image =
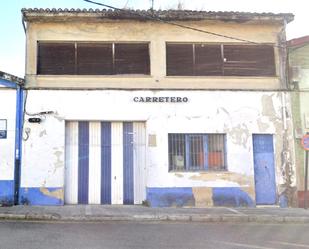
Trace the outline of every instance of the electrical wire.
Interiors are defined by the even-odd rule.
[[[123,9],[127,8],[128,4],[130,0],[127,0],[123,8]]]
[[[225,38],[244,42],[258,45],[262,45],[262,43],[256,42],[249,40],[235,37],[221,34],[201,29],[192,27],[169,21],[164,20],[157,16],[152,11],[152,15],[143,14],[129,9],[124,9],[101,3],[90,0],[83,0],[83,1],[94,4],[98,5],[115,10],[129,13],[136,16],[145,18],[149,20],[157,21],[171,25],[190,30],[202,33],[210,34],[211,35]],[[275,45],[273,46],[280,48],[285,48],[285,46]]]

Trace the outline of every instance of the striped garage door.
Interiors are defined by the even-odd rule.
[[[141,204],[146,197],[146,187],[145,137],[145,122],[99,122],[77,121],[75,122],[66,122],[66,149],[65,190],[65,204]]]

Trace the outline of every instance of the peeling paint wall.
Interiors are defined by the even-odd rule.
[[[14,199],[14,167],[15,137],[15,126],[16,104],[16,90],[12,90],[3,88],[0,88],[0,119],[4,119],[7,120],[7,139],[0,139],[0,205],[12,204]]]
[[[283,136],[284,132],[282,114],[283,109],[281,92],[208,91],[130,91],[102,90],[86,91],[28,90],[27,113],[35,113],[52,110],[54,114],[43,115],[41,124],[33,124],[26,122],[24,126],[24,137],[28,138],[23,144],[22,188],[37,188],[42,195],[63,201],[64,173],[65,162],[64,153],[65,141],[64,137],[65,127],[65,120],[116,121],[146,121],[146,138],[155,138],[155,143],[147,141],[146,155],[147,187],[149,191],[155,189],[154,194],[161,193],[160,189],[169,189],[174,192],[180,189],[191,192],[193,198],[185,202],[175,200],[178,206],[182,203],[199,206],[208,206],[225,204],[220,198],[226,195],[226,200],[230,200],[229,204],[253,206],[255,200],[252,134],[274,134],[276,180],[278,197],[282,193],[285,179],[282,163]],[[168,172],[168,133],[226,133],[227,161],[227,171],[221,172]],[[147,96],[152,97],[167,96],[188,97],[188,103],[137,103],[132,100],[136,96]],[[288,139],[292,142],[291,118],[287,116],[288,132]],[[285,104],[290,105],[288,95]],[[56,193],[52,194],[49,188],[53,188]],[[294,174],[292,184],[296,184]]]
[[[21,173],[21,187],[20,202],[29,204],[38,202],[27,189],[35,189],[34,196],[40,196],[36,193],[46,197],[51,197],[51,204],[54,204],[53,198],[58,199],[60,204],[63,203],[64,167],[64,144],[65,140],[64,133],[64,129],[65,121],[58,116],[53,116],[46,114],[48,115],[39,115],[34,117],[39,117],[42,119],[42,123],[29,123],[28,118],[33,116],[25,115],[24,131],[23,138],[23,157]],[[44,105],[44,98],[40,100],[42,104],[38,109],[36,108],[34,112],[50,109],[51,107]],[[49,191],[48,188],[56,188],[57,192],[56,195]],[[28,96],[27,108],[29,105],[31,96]],[[37,203],[42,204],[48,204],[48,202],[44,203]],[[30,109],[26,109],[31,113]]]
[[[301,136],[309,132],[309,44],[303,46],[296,49],[291,48],[289,56],[290,67],[297,67],[298,75],[291,75],[294,80],[297,80],[296,86],[292,94],[293,108],[294,134],[296,166],[297,174],[297,186],[299,201],[299,206],[303,206],[304,202],[304,176],[305,154],[303,149],[301,145]],[[293,85],[293,81],[289,83]]]

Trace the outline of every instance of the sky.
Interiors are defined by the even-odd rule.
[[[25,58],[25,36],[21,20],[21,14],[20,10],[24,8],[100,8],[102,7],[80,0],[0,0],[0,32],[0,71],[2,71],[16,75],[20,77],[24,77]],[[164,9],[175,8],[180,1],[185,9],[212,11],[235,11],[258,12],[287,13],[293,13],[295,16],[295,20],[287,25],[287,38],[291,39],[303,36],[309,35],[309,13],[308,8],[309,0],[154,0],[154,9]],[[151,5],[151,0],[93,0],[95,1],[121,8],[125,7],[135,9],[149,9]]]

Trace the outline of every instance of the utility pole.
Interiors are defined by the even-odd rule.
[[[153,12],[154,8],[154,0],[151,0],[151,9]]]

